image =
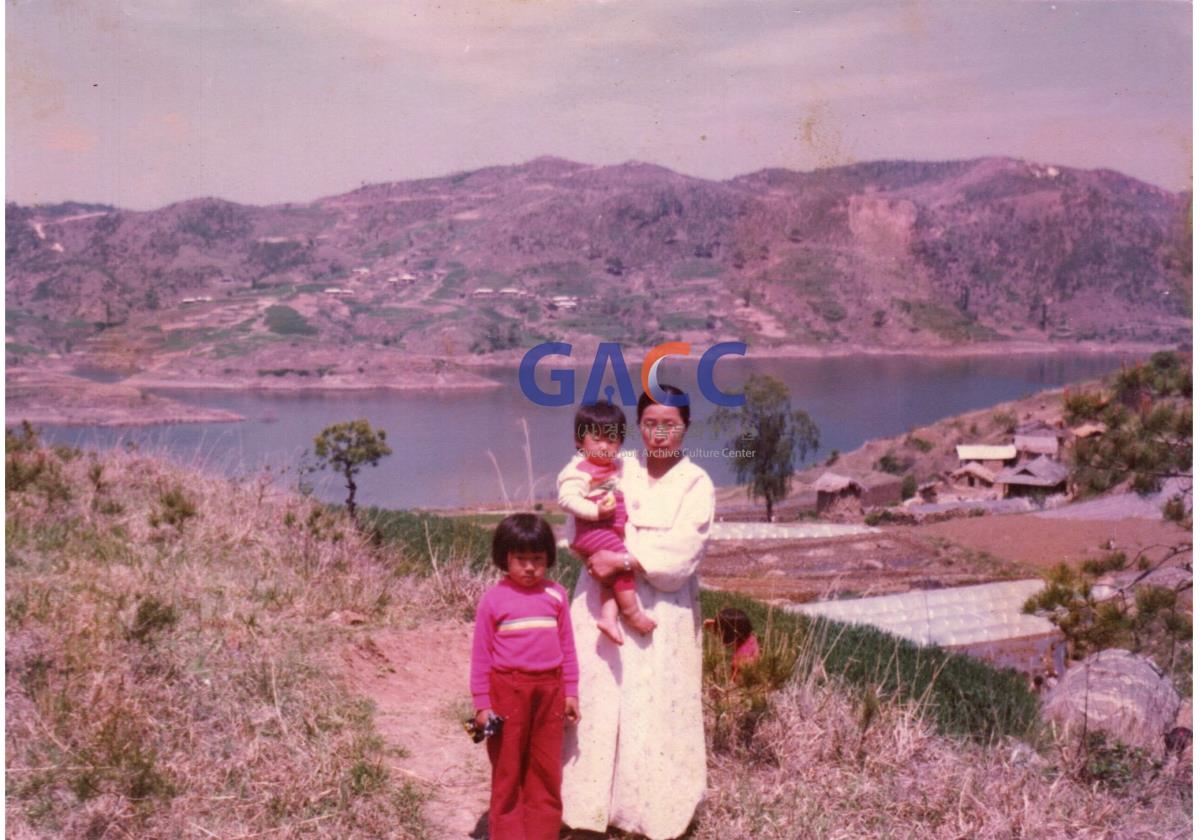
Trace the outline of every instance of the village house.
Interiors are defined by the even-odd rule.
[[[991,470],[998,470],[1016,463],[1017,455],[1017,447],[1011,444],[1003,445],[965,444],[956,446],[956,451],[961,467],[969,463],[976,463]]]
[[[812,486],[817,494],[817,514],[837,517],[860,517],[866,507],[885,507],[898,503],[901,499],[903,482],[901,478],[890,474],[872,471],[853,477],[845,476],[831,472],[824,472]]]
[[[876,471],[869,471],[856,475],[857,480],[864,489],[862,500],[866,507],[881,507],[893,505],[901,501],[903,482],[902,477],[888,473]]]
[[[1057,429],[1042,422],[1036,422],[1019,426],[1015,431],[1014,443],[1019,461],[1030,460],[1043,455],[1057,459],[1060,453],[1061,439],[1064,433],[1061,429]]]
[[[1005,498],[1051,494],[1066,494],[1069,474],[1065,466],[1043,455],[1029,461],[1000,471],[996,477],[996,484],[1002,488],[1002,493]]]
[[[996,480],[996,472],[976,462],[969,462],[953,470],[950,474],[951,482],[961,488],[979,488],[990,490],[994,487]]]
[[[852,478],[831,472],[824,472],[813,485],[817,495],[817,514],[823,516],[860,516],[863,511],[862,499],[865,492],[864,486]]]

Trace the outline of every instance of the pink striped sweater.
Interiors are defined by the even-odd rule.
[[[523,587],[506,576],[483,595],[477,610],[472,652],[470,687],[476,710],[491,708],[489,675],[493,668],[522,671],[540,671],[562,667],[565,696],[578,697],[579,672],[566,591],[560,584],[546,579],[533,587]]]

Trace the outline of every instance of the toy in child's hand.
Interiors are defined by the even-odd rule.
[[[603,516],[614,512],[616,508],[616,496],[610,490],[598,503],[598,509]]]
[[[474,743],[479,743],[491,736],[500,734],[503,727],[504,718],[491,713],[489,713],[485,726],[479,727],[475,719],[470,718],[463,722],[463,726],[466,732],[471,736]]]

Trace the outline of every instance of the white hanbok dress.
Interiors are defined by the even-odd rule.
[[[625,643],[619,647],[601,634],[595,623],[600,614],[599,586],[588,575],[581,575],[571,603],[571,615],[581,675],[580,687],[581,723],[566,730],[562,791],[565,823],[572,828],[603,831],[610,825],[657,840],[677,837],[685,832],[705,791],[706,764],[701,691],[702,648],[698,569],[714,514],[715,496],[712,482],[706,472],[685,456],[656,482],[647,475],[644,459],[626,459],[621,484],[629,517],[625,543],[645,571],[637,576],[637,597],[643,609],[658,625],[649,638],[624,627]]]

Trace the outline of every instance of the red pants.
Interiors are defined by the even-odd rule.
[[[594,521],[585,520],[577,517],[575,521],[575,539],[570,548],[585,558],[600,550],[607,550],[624,553],[627,549],[623,540],[626,525],[628,518],[622,493],[615,493],[616,503],[613,518]],[[612,582],[611,586],[614,591],[630,591],[636,589],[633,573],[620,573]]]
[[[501,735],[488,740],[487,747],[492,766],[492,789],[489,816],[489,840],[557,840],[562,816],[561,786],[565,699],[560,668],[548,671],[532,673],[492,670],[490,681],[490,697],[495,713],[505,718]]]

